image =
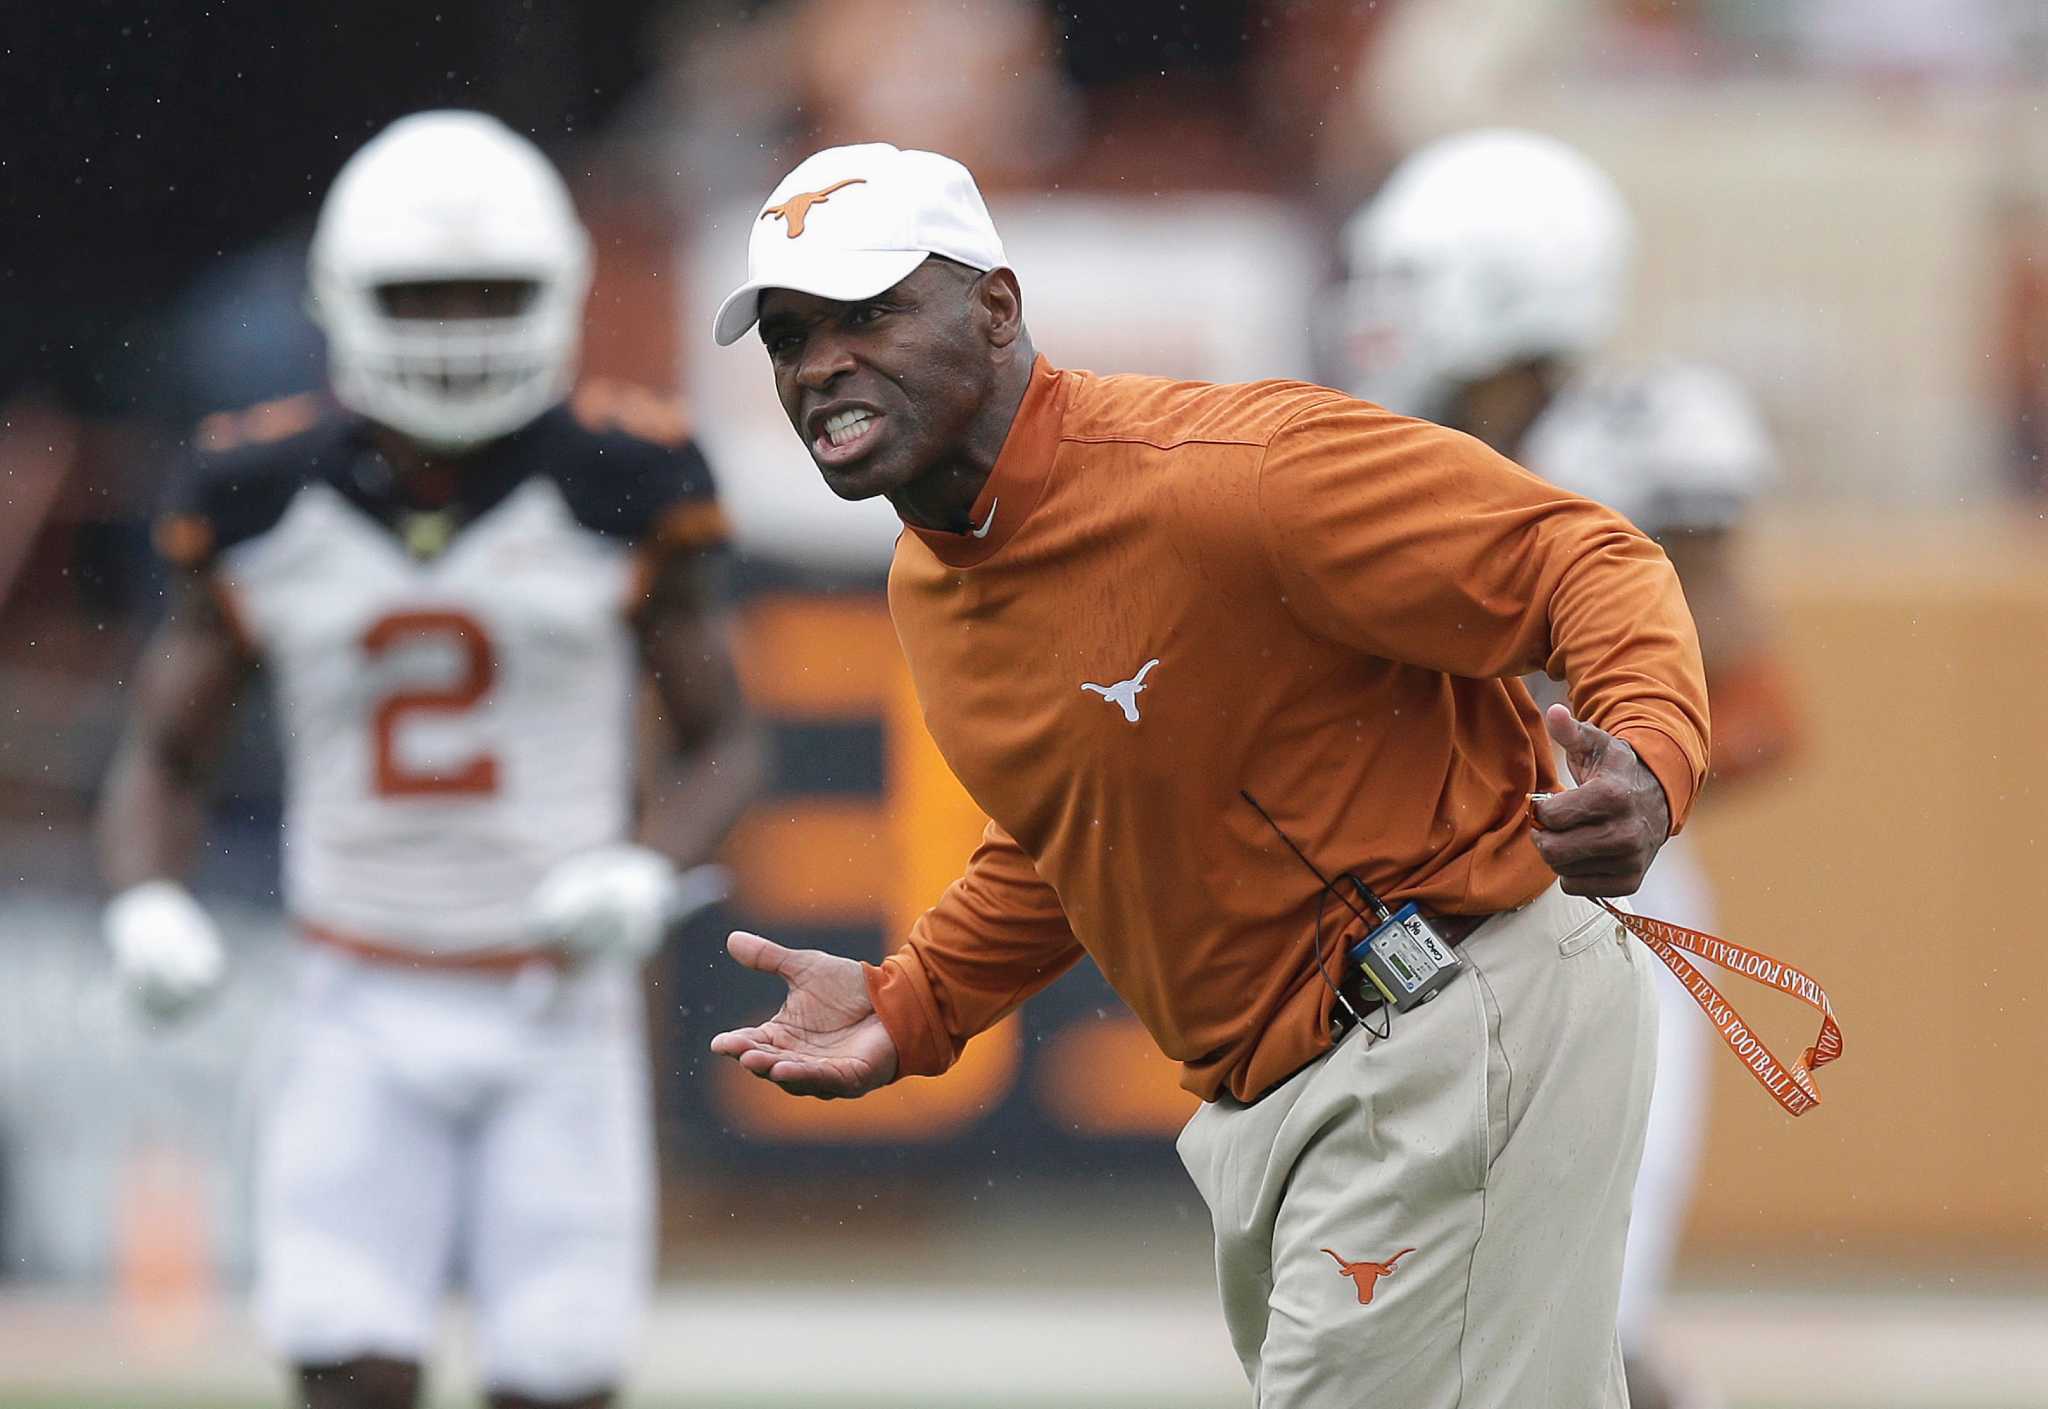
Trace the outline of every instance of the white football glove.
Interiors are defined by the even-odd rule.
[[[617,954],[638,962],[659,947],[669,925],[724,898],[729,886],[723,868],[701,865],[678,875],[671,860],[657,852],[628,842],[596,848],[559,863],[536,888],[529,907],[529,928],[536,941],[558,945],[577,958]]]
[[[177,1020],[201,1005],[221,984],[226,968],[225,950],[218,928],[187,890],[175,881],[160,879],[133,886],[110,900],[102,915],[102,932],[113,954],[118,981],[149,1017],[166,1022]]]

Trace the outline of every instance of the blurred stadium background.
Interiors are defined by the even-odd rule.
[[[975,1047],[959,1072],[858,1103],[804,1107],[705,1059],[708,1033],[771,996],[716,959],[724,920],[874,954],[960,865],[978,825],[922,735],[877,590],[894,519],[830,502],[772,401],[755,352],[710,347],[707,291],[728,284],[761,191],[813,146],[877,137],[961,156],[991,190],[1041,347],[1058,363],[1208,376],[1334,376],[1324,307],[1338,223],[1413,142],[1476,122],[1525,124],[1576,141],[1618,176],[1644,227],[1638,294],[1620,351],[1697,357],[1737,371],[1772,419],[1783,476],[1746,546],[1810,713],[1807,746],[1783,771],[1701,816],[1729,933],[1795,959],[1828,981],[1848,1034],[1820,1111],[1793,1126],[1725,1058],[1668,1341],[1742,1409],[2048,1406],[2048,822],[2048,10],[2036,0],[844,0],[363,4],[103,0],[17,13],[9,26],[0,356],[0,1406],[275,1403],[279,1383],[238,1309],[247,1260],[244,1158],[283,947],[274,905],[278,777],[265,720],[253,719],[223,789],[200,889],[234,919],[237,977],[223,1004],[170,1037],[143,1031],[110,991],[84,824],[123,708],[123,680],[159,599],[145,529],[160,466],[197,417],[316,384],[320,344],[299,310],[303,244],[318,197],[344,157],[388,119],[426,105],[482,106],[536,136],[571,174],[600,254],[588,370],[688,396],[741,535],[747,679],[779,745],[775,790],[733,841],[734,913],[699,926],[650,975],[664,1140],[666,1290],[634,1400],[642,1405],[1236,1405],[1247,1399],[1214,1308],[1205,1218],[1169,1147],[1188,1101],[1093,973],[1078,973]],[[1805,1016],[1761,1000],[1752,1016],[1789,1041]]]

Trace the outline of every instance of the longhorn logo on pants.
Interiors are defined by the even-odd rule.
[[[1417,1249],[1411,1248],[1401,1250],[1384,1262],[1363,1261],[1349,1262],[1330,1249],[1320,1249],[1335,1261],[1341,1274],[1353,1279],[1357,1289],[1359,1302],[1362,1306],[1371,1304],[1377,1282],[1380,1277],[1392,1274],[1398,1261]]]

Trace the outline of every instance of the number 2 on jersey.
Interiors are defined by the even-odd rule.
[[[458,679],[442,687],[400,689],[383,698],[374,711],[374,793],[383,797],[472,796],[493,794],[499,785],[496,757],[485,751],[447,772],[415,768],[399,762],[394,739],[401,721],[411,714],[445,715],[467,712],[490,690],[495,678],[495,658],[484,627],[471,616],[455,611],[412,611],[389,614],[375,621],[362,636],[362,649],[373,661],[392,647],[413,641],[438,639],[454,644],[462,667]]]

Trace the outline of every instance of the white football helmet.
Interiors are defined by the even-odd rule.
[[[311,248],[311,311],[328,336],[331,381],[338,398],[353,410],[431,446],[458,450],[515,431],[566,395],[573,377],[590,274],[590,246],[560,175],[534,145],[489,115],[462,111],[432,111],[400,118],[357,152],[342,168],[324,201]],[[394,285],[464,280],[532,286],[522,303],[507,316],[442,319],[395,316],[385,300]]]
[[[1615,185],[1591,161],[1565,143],[1535,133],[1500,129],[1468,133],[1432,142],[1402,161],[1379,192],[1348,221],[1343,238],[1350,278],[1344,303],[1343,352],[1357,394],[1408,415],[1440,416],[1458,387],[1533,356],[1582,357],[1608,338],[1619,318],[1633,256],[1634,223]]]

